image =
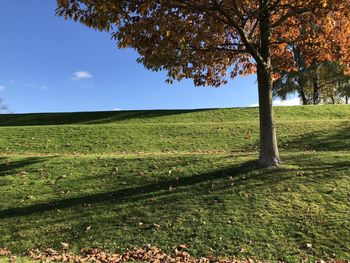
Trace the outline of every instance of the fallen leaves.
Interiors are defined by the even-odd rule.
[[[6,248],[0,248],[0,257],[4,257],[2,256],[8,257],[10,263],[11,262],[15,262],[16,258],[16,257],[12,255],[11,251]]]
[[[211,257],[205,258],[195,258],[190,255],[189,252],[183,250],[188,250],[188,245],[183,244],[174,248],[174,252],[171,254],[167,254],[160,249],[154,246],[149,246],[145,248],[135,248],[131,250],[128,250],[123,254],[118,253],[110,254],[105,251],[98,249],[82,249],[80,255],[64,253],[49,248],[41,251],[39,250],[28,251],[26,255],[31,258],[43,262],[48,262],[52,261],[57,262],[88,262],[109,263],[130,262],[134,262],[136,261],[141,262],[164,263],[171,262],[195,263],[207,263],[211,262],[224,263],[243,263],[262,262],[251,259],[242,261],[234,259],[227,259]]]
[[[67,250],[69,248],[69,244],[67,243],[61,242],[62,249]]]
[[[42,262],[70,262],[81,263],[85,262],[106,263],[135,262],[168,263],[238,263],[267,263],[270,261],[261,261],[254,258],[251,258],[243,260],[239,260],[233,257],[231,258],[213,257],[213,256],[197,258],[191,256],[189,252],[189,248],[187,244],[182,244],[174,247],[174,252],[171,254],[167,254],[157,247],[148,245],[146,248],[136,248],[128,250],[124,253],[120,253],[116,252],[112,254],[100,249],[95,248],[83,249],[81,250],[79,255],[67,252],[68,244],[64,243],[61,243],[62,247],[62,251],[55,250],[50,248],[45,248],[28,251],[25,255],[27,257]],[[9,258],[10,262],[14,262],[16,259],[7,248],[0,248],[0,256],[4,256]],[[317,260],[316,263],[335,263],[339,262],[350,263],[350,261],[325,260]]]
[[[7,256],[11,255],[11,251],[6,248],[0,248],[0,256]]]

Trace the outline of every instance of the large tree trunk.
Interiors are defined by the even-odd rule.
[[[260,125],[260,147],[259,164],[264,167],[273,166],[277,166],[281,163],[278,150],[276,132],[272,103],[272,90],[273,86],[272,73],[270,49],[271,26],[270,23],[270,12],[268,8],[266,8],[267,4],[267,0],[260,0],[260,4],[261,18],[259,22],[260,36],[260,51],[261,57],[260,61],[257,61],[258,88],[259,92],[259,103]]]
[[[278,166],[281,162],[278,149],[276,133],[276,129],[274,121],[274,116],[272,104],[272,83],[273,85],[271,74],[267,70],[260,66],[257,73],[258,77],[259,103],[260,125],[260,146],[259,165],[264,167],[273,166]]]

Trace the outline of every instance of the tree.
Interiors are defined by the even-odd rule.
[[[350,76],[344,74],[342,67],[338,63],[334,62],[324,62],[318,67],[316,72],[321,92],[321,99],[323,103],[329,103],[333,104],[338,103],[348,103],[348,99],[350,94]]]
[[[301,68],[294,72],[281,72],[278,80],[274,81],[273,90],[274,97],[279,97],[283,100],[287,98],[290,94],[298,93],[303,105],[325,103],[325,104],[348,103],[350,87],[350,76],[344,74],[344,70],[340,64],[336,62],[321,62],[323,63],[306,68]]]
[[[301,46],[306,57],[306,66],[316,61],[336,58],[350,69],[349,47],[344,40],[349,38],[349,4],[347,0],[150,0],[58,0],[57,15],[73,19],[93,28],[112,32],[112,37],[117,41],[120,48],[132,47],[141,55],[137,62],[143,63],[146,68],[157,71],[165,69],[168,73],[168,82],[185,78],[192,78],[196,86],[207,85],[217,87],[226,83],[228,77],[233,78],[238,75],[257,73],[258,83],[260,122],[260,150],[259,163],[263,166],[280,165],[272,103],[272,88],[274,76],[283,69],[289,71],[294,69],[293,53],[287,43],[296,43]],[[317,38],[314,37],[314,23],[318,26]],[[300,34],[300,28],[305,28],[304,34]]]

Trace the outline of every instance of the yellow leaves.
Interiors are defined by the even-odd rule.
[[[69,248],[69,244],[64,242],[61,242],[61,245],[62,249],[67,250]]]
[[[186,41],[185,37],[184,36],[179,39],[179,43],[185,43]]]
[[[325,8],[328,6],[328,0],[322,0],[322,7]]]

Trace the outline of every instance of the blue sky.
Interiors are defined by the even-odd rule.
[[[157,73],[146,70],[142,65],[136,62],[137,54],[132,50],[118,50],[108,33],[103,33],[87,28],[80,24],[55,16],[55,0],[0,0],[0,7],[0,59],[0,98],[4,99],[12,112],[20,113],[31,112],[101,111],[119,109],[180,109],[230,107],[237,107],[248,106],[257,102],[256,77],[238,78],[219,88],[205,87],[195,87],[190,80],[181,81],[170,85],[165,83],[166,72]]]

